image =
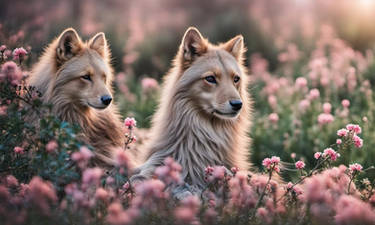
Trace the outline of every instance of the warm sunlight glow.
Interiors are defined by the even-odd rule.
[[[374,5],[375,0],[358,0],[360,5],[363,7],[369,7]]]

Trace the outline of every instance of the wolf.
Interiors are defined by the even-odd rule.
[[[207,166],[222,165],[227,168],[238,167],[241,171],[250,169],[249,156],[249,150],[250,138],[247,133],[250,126],[251,116],[251,99],[248,93],[248,75],[243,63],[245,50],[243,36],[239,35],[224,43],[216,45],[209,43],[207,39],[203,38],[197,28],[190,27],[185,33],[171,69],[164,79],[160,101],[157,110],[152,119],[152,125],[149,136],[150,138],[144,150],[143,164],[135,169],[131,181],[135,183],[153,175],[155,167],[162,165],[165,158],[171,157],[182,166],[182,178],[188,184],[199,189],[205,187],[204,171]]]
[[[80,140],[91,145],[94,149],[95,156],[94,163],[99,166],[107,167],[113,164],[113,155],[115,150],[124,146],[125,139],[123,132],[122,124],[116,106],[112,102],[112,80],[113,74],[110,62],[111,57],[106,38],[104,33],[99,33],[94,36],[88,41],[82,41],[76,31],[72,28],[68,28],[56,39],[47,47],[44,53],[33,67],[30,76],[27,81],[27,85],[35,87],[36,90],[42,94],[41,99],[44,103],[52,105],[52,113],[62,120],[73,124],[77,124],[81,129]]]

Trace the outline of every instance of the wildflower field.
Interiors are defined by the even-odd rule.
[[[34,0],[27,7],[22,0],[0,2],[0,224],[107,224],[112,225],[145,224],[301,224],[375,225],[375,94],[372,90],[375,83],[375,25],[375,2],[368,0],[348,1],[300,0],[240,1],[205,1],[191,0],[179,3],[171,0],[125,2],[113,0],[62,1]],[[237,34],[243,34],[248,51],[245,65],[251,82],[249,90],[253,100],[252,125],[248,131],[252,140],[249,160],[253,166],[251,173],[217,165],[207,165],[205,171],[206,187],[199,196],[192,195],[180,200],[175,199],[172,190],[184,183],[180,178],[181,166],[171,158],[166,159],[163,166],[157,168],[152,179],[133,185],[129,181],[131,163],[126,152],[129,148],[137,151],[146,141],[151,118],[157,105],[162,77],[169,69],[183,32],[190,25],[197,26],[213,42],[219,42]],[[92,164],[94,154],[91,146],[78,140],[80,126],[59,120],[52,112],[53,105],[46,105],[41,102],[39,93],[24,82],[45,46],[65,28],[73,26],[86,37],[103,30],[108,38],[113,58],[115,99],[124,120],[124,135],[127,139],[126,146],[115,154],[115,167],[108,173]],[[36,114],[38,123],[31,123]]]

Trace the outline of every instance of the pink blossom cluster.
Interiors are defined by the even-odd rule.
[[[213,166],[215,167],[208,166],[205,170],[205,179],[209,182],[218,181],[222,180],[226,177],[227,173],[226,168],[223,166]]]
[[[349,165],[349,169],[352,173],[357,172],[361,172],[363,168],[362,165],[358,164],[359,163],[356,163]]]
[[[302,161],[297,161],[295,164],[296,169],[300,169],[299,170],[304,168],[305,167],[305,163]]]
[[[176,219],[179,223],[186,224],[191,224],[195,222],[196,223],[199,221],[197,217],[198,214],[200,209],[201,204],[200,199],[196,196],[188,196],[187,198],[183,199],[180,203],[180,204],[174,211],[174,215]]]
[[[277,172],[280,172],[280,166],[279,168],[280,158],[276,156],[272,156],[271,158],[266,158],[262,161],[262,165],[267,169],[269,170],[273,170]]]
[[[182,183],[182,180],[180,174],[182,169],[180,165],[181,164],[176,163],[171,157],[169,157],[164,160],[164,166],[160,166],[156,168],[155,173],[156,177],[161,180],[166,184],[168,185],[173,184],[178,184]]]
[[[324,149],[322,156],[324,157],[328,157],[331,159],[329,160],[336,161],[340,156],[340,154],[333,149],[331,148],[328,148]]]
[[[136,121],[135,119],[131,117],[127,117],[124,121],[124,125],[130,129],[131,129],[131,128],[136,126]]]
[[[85,168],[88,165],[89,161],[94,155],[86,146],[82,146],[78,152],[74,152],[71,156],[71,159],[76,162],[81,169]]]
[[[253,208],[255,205],[257,200],[253,189],[250,185],[249,182],[249,178],[246,172],[240,171],[229,181],[230,193],[229,207],[234,209],[243,208],[241,207],[248,208]]]
[[[46,146],[46,150],[48,153],[52,153],[55,152],[58,147],[58,142],[57,144],[56,140],[52,140],[48,142]]]
[[[13,59],[16,60],[21,60],[27,55],[27,51],[22,47],[18,48],[17,48],[13,50]]]
[[[143,90],[147,92],[148,91],[150,91],[155,90],[159,88],[159,85],[157,81],[153,78],[146,77],[141,80],[141,85]]]
[[[321,113],[320,115],[319,113],[318,119],[318,123],[321,125],[323,125],[331,123],[334,121],[334,116],[332,114],[328,113]]]
[[[1,66],[0,77],[0,83],[6,81],[10,83],[11,85],[15,86],[19,85],[23,77],[21,69],[15,63],[11,61],[8,61]]]
[[[278,120],[279,122],[279,117],[277,113],[271,113],[268,118],[269,118],[269,121],[274,124],[277,124]]]
[[[347,188],[351,179],[345,174],[346,168],[344,165],[339,167],[335,167],[324,171],[320,174],[307,178],[304,187],[305,192],[301,196],[301,201],[308,203],[312,214],[320,223],[324,223],[329,219],[331,214],[335,214],[334,219],[335,223],[340,224],[371,224],[375,219],[375,215],[374,211],[368,203],[361,201],[358,196],[358,192],[354,186],[351,186],[351,191],[357,194],[351,195],[347,195]]]
[[[340,129],[337,131],[337,135],[342,138],[345,138],[345,140],[351,140],[357,148],[361,148],[363,145],[363,140],[357,135],[363,132],[360,126],[355,124],[349,124],[345,126],[347,127],[345,128]],[[341,139],[338,139],[338,144],[342,142]]]

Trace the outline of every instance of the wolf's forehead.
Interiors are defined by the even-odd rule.
[[[221,71],[228,74],[235,73],[240,74],[240,68],[235,58],[226,51],[224,50],[219,49],[219,50],[212,51],[209,55],[209,61],[212,66]]]
[[[103,60],[104,59],[97,54],[89,53],[88,54],[88,60],[89,64],[92,68],[95,71],[103,73],[107,75],[110,73],[110,69],[106,62]]]

